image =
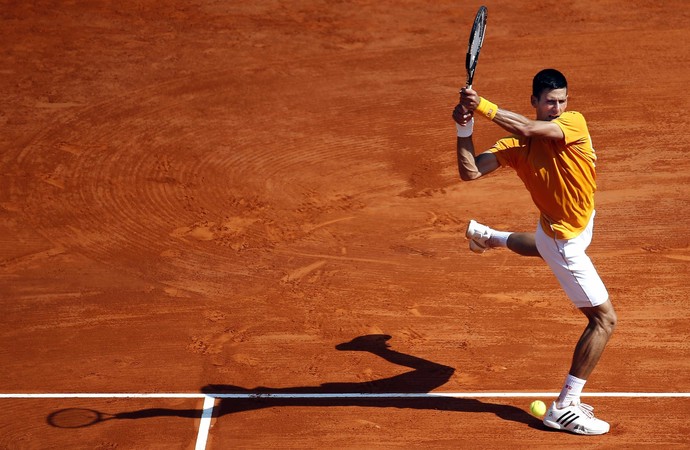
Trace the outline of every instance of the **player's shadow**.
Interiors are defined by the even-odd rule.
[[[393,350],[388,345],[389,335],[364,335],[356,338],[349,342],[337,345],[336,349],[343,351],[365,351],[380,357],[391,363],[413,369],[400,375],[366,382],[347,382],[325,383],[317,387],[298,387],[280,388],[258,387],[248,390],[237,386],[227,385],[207,385],[201,391],[210,394],[345,394],[428,393],[446,383],[455,372],[454,368]],[[239,412],[270,407],[303,406],[355,406],[377,408],[423,409],[478,413],[491,413],[503,419],[531,425],[535,424],[536,419],[521,409],[508,405],[480,401],[476,399],[438,396],[402,397],[323,397],[273,398],[268,395],[264,397],[220,399],[215,417]]]
[[[387,361],[413,370],[392,377],[363,382],[347,382],[325,383],[318,386],[308,386],[281,388],[257,387],[251,389],[230,385],[208,385],[202,388],[202,392],[211,396],[215,394],[243,394],[240,398],[220,398],[212,413],[215,418],[235,413],[271,407],[308,406],[331,407],[354,406],[377,408],[424,409],[476,413],[489,413],[506,420],[518,422],[535,427],[537,420],[521,409],[513,406],[482,401],[476,399],[439,396],[399,397],[357,397],[356,394],[429,393],[447,382],[455,372],[454,368],[393,350],[388,345],[389,335],[365,335],[335,346],[339,351],[362,351],[371,353]],[[180,409],[150,408],[109,415],[109,419],[141,419],[151,417],[169,416],[198,418],[202,415],[200,409]],[[355,394],[351,396],[321,396],[317,394]],[[52,417],[60,412],[56,411],[47,420],[52,425],[58,427]],[[303,394],[292,398],[289,394]],[[282,394],[274,398],[269,394]]]

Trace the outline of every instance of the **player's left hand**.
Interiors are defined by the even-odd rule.
[[[473,111],[468,111],[462,104],[458,104],[454,109],[452,116],[456,123],[462,126],[464,126],[469,122],[473,115]]]

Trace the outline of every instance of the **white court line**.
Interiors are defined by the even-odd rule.
[[[200,424],[196,443],[195,450],[204,450],[206,446],[212,418],[214,405],[216,398],[211,396],[205,396]]]
[[[0,399],[5,398],[36,398],[40,399],[61,398],[172,398],[176,399],[185,398],[205,398],[207,395],[200,393],[42,393],[30,394],[18,393],[0,394]]]
[[[239,393],[217,394],[206,394],[218,398],[240,399],[259,398],[292,399],[327,399],[350,398],[427,398],[440,397],[463,398],[506,398],[557,397],[560,392],[433,392],[429,393]],[[665,393],[659,392],[644,393],[622,392],[604,392],[583,393],[581,397],[650,398],[690,398],[690,392]]]
[[[0,393],[0,399],[56,399],[79,398],[172,398],[176,399],[191,398],[208,399],[242,399],[263,398],[286,399],[327,399],[350,398],[425,398],[442,397],[465,398],[507,398],[548,397],[557,396],[560,392],[441,392],[419,393],[283,393],[253,392],[235,393],[193,393]],[[690,392],[584,392],[581,397],[645,398],[690,398]]]

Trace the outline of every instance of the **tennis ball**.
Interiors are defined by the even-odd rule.
[[[542,418],[544,415],[546,411],[546,406],[543,401],[538,400],[534,400],[530,405],[530,411],[532,415],[538,418]]]

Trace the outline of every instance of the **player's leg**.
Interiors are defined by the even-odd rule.
[[[578,342],[576,346],[570,371],[573,376],[586,380],[590,375],[597,364],[614,330],[617,323],[617,316],[611,302],[608,299],[606,302],[595,307],[584,307],[580,309],[588,319],[588,324]]]
[[[587,228],[576,238],[568,240],[559,240],[549,236],[538,226],[535,238],[540,253],[551,269],[569,298],[588,318],[588,324],[576,345],[570,370],[558,399],[552,404],[544,418],[544,422],[547,426],[580,434],[602,434],[608,432],[610,426],[605,422],[594,417],[593,408],[580,402],[580,395],[587,380],[600,358],[617,322],[617,318],[605,287],[591,261],[585,252],[592,238],[593,216]]]
[[[520,255],[525,256],[541,257],[536,245],[535,238],[535,233],[514,232],[508,238],[506,244],[507,248]]]
[[[579,434],[596,435],[607,433],[610,428],[608,423],[595,417],[592,406],[581,403],[580,396],[586,382],[599,360],[612,334],[617,322],[617,317],[611,302],[607,301],[595,307],[583,307],[579,309],[588,317],[588,325],[577,343],[569,373],[564,383],[558,399],[554,401],[546,413],[543,421],[546,426]]]
[[[505,247],[522,256],[540,256],[536,246],[534,233],[510,232],[496,230],[472,220],[468,224],[466,233],[466,237],[470,240],[469,245],[471,250],[476,253],[482,253],[490,248]]]
[[[611,301],[607,300],[606,302],[595,307],[583,307],[579,308],[588,319],[588,324],[576,345],[569,373],[556,402],[557,407],[564,407],[580,401],[581,392],[585,384],[601,357],[608,342],[612,335],[617,323],[617,317]]]

